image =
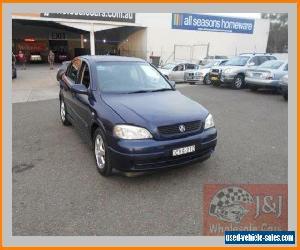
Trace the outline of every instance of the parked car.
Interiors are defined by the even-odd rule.
[[[270,60],[265,62],[259,66],[255,68],[247,70],[246,73],[245,81],[247,86],[252,90],[256,90],[260,88],[267,88],[278,89],[280,88],[279,84],[282,77],[287,74],[288,70],[288,63],[287,61],[277,60]]]
[[[214,86],[218,86],[221,84],[231,84],[234,88],[239,89],[243,88],[245,85],[245,74],[247,69],[261,65],[264,62],[268,60],[276,60],[276,57],[269,54],[257,54],[241,54],[240,56],[234,57],[228,60],[224,65],[211,68],[209,75],[212,82]]]
[[[177,82],[185,82],[185,72],[188,70],[194,70],[199,68],[199,65],[195,64],[187,63],[171,63],[159,68],[159,71],[168,79]]]
[[[30,61],[32,63],[42,62],[42,58],[40,54],[38,53],[32,53],[30,56],[29,62]]]
[[[229,58],[226,56],[216,55],[214,56],[207,56],[203,59],[199,61],[200,66],[201,65],[205,65],[212,62],[216,60],[227,59]]]
[[[195,84],[197,82],[203,82],[203,84],[211,84],[211,82],[209,78],[209,74],[210,70],[213,66],[220,66],[227,62],[229,60],[225,59],[222,60],[215,60],[205,65],[198,68],[199,69],[189,70],[185,71],[185,82],[187,82],[191,84]]]
[[[63,126],[72,124],[93,144],[96,165],[100,173],[106,176],[111,174],[113,169],[128,172],[139,172],[152,171],[164,168],[172,168],[184,164],[204,160],[210,157],[215,148],[217,141],[217,134],[212,115],[200,104],[188,98],[175,89],[175,83],[168,80],[156,69],[144,60],[130,57],[108,56],[82,56],[74,58],[60,82],[60,91],[59,95],[60,107],[60,115]]]
[[[57,81],[60,81],[62,76],[65,72],[67,69],[67,68],[71,61],[66,61],[62,62],[62,63],[57,72],[57,77],[56,75]]]
[[[283,76],[280,81],[280,85],[281,91],[283,96],[286,101],[288,100],[288,74],[287,74]]]

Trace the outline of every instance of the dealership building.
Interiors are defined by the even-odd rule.
[[[63,13],[14,13],[12,17],[12,36],[13,52],[17,53],[20,49],[27,55],[37,54],[41,55],[42,61],[46,62],[49,49],[53,50],[56,56],[56,61],[71,59],[76,56],[85,54],[100,55],[113,54],[139,57],[147,60],[159,58],[164,63],[179,60],[184,60],[192,62],[197,62],[207,56],[230,56],[251,52],[266,52],[270,22],[265,19],[251,19],[195,13],[120,13],[98,12],[83,12],[79,13],[65,12]]]

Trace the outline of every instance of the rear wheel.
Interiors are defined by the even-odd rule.
[[[107,176],[111,175],[112,171],[112,167],[111,166],[106,142],[105,137],[101,130],[98,127],[94,133],[94,152],[96,163],[97,169],[101,175],[106,176]]]
[[[68,126],[71,125],[70,121],[68,119],[67,115],[67,111],[65,103],[63,99],[61,99],[60,102],[60,117],[62,122],[64,126]]]
[[[241,75],[237,75],[234,80],[233,87],[236,89],[240,89],[244,87],[244,77]]]

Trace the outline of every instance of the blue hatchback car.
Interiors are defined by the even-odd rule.
[[[81,56],[75,58],[70,64],[60,80],[60,115],[63,125],[73,125],[92,143],[97,168],[102,175],[107,176],[115,169],[126,172],[142,172],[174,167],[184,164],[208,159],[214,150],[217,142],[217,134],[212,115],[200,104],[188,98],[175,89],[175,84],[164,77],[155,67],[143,60],[136,58],[113,56]]]

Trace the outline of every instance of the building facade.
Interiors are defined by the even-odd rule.
[[[27,14],[17,13],[13,14],[13,52],[24,50],[28,54],[39,53],[45,62],[50,49],[54,51],[58,62],[64,58],[71,59],[78,55],[87,54],[112,54],[139,57],[148,60],[152,56],[160,58],[164,63],[179,60],[184,60],[192,62],[197,62],[207,56],[231,56],[243,53],[266,51],[270,25],[269,20],[261,19],[249,19],[190,13],[125,13],[91,12],[73,13],[37,13]]]

